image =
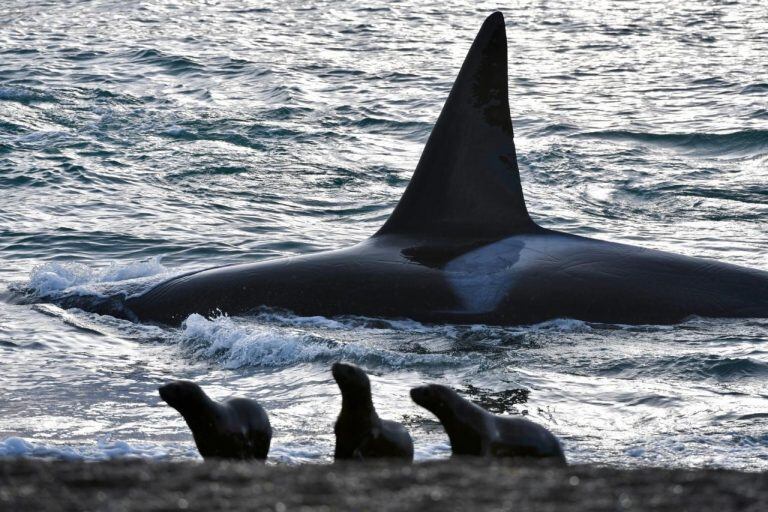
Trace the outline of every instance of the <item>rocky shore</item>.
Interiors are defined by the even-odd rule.
[[[150,462],[135,460],[119,460],[103,462],[54,462],[24,459],[0,460],[0,510],[90,511],[227,510],[274,511],[398,510],[441,511],[451,510],[620,511],[768,511],[768,474],[715,470],[622,469],[591,466],[558,467],[548,465],[477,461],[436,461],[409,466],[380,463],[290,466],[221,462]]]

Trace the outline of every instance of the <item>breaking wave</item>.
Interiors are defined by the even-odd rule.
[[[69,461],[88,460],[92,461],[119,458],[138,458],[165,459],[179,456],[193,458],[199,457],[192,447],[167,446],[144,444],[133,444],[119,440],[112,440],[106,437],[97,440],[95,444],[83,445],[53,444],[35,441],[31,441],[17,437],[9,437],[0,441],[0,457],[29,457]]]
[[[342,359],[366,366],[382,366],[392,368],[454,364],[471,362],[467,356],[454,357],[442,354],[415,354],[366,346],[362,343],[345,343],[300,331],[256,324],[239,325],[232,318],[225,316],[208,319],[198,314],[192,314],[184,322],[179,333],[181,345],[189,350],[195,357],[215,360],[227,368],[237,368],[247,366],[270,367],[281,367],[295,364],[324,361],[328,362]]]
[[[65,293],[89,295],[98,295],[101,291],[94,285],[141,280],[165,274],[169,271],[162,263],[160,257],[154,257],[143,260],[124,263],[113,262],[104,269],[95,269],[84,264],[75,262],[49,262],[35,267],[32,271],[28,282],[16,286],[16,288],[40,297],[56,297]]]
[[[671,133],[667,134],[626,130],[604,130],[584,132],[574,135],[578,137],[593,138],[614,141],[625,141],[641,143],[673,148],[686,152],[694,152],[709,156],[743,156],[760,155],[768,153],[768,130],[753,129],[724,133]]]

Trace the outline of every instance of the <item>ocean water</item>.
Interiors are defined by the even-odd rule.
[[[168,277],[192,269],[337,248],[363,240],[385,221],[404,189],[472,39],[486,15],[498,8],[505,14],[509,41],[510,99],[523,185],[531,215],[542,225],[572,233],[768,269],[768,5],[762,1],[523,2],[284,2],[110,1],[70,2],[5,0],[0,9],[0,456],[101,459],[115,457],[198,458],[183,419],[161,402],[155,388],[171,378],[195,379],[214,397],[250,396],[268,408],[275,430],[271,460],[283,463],[330,462],[333,448],[332,427],[341,401],[328,369],[334,360],[352,361],[370,371],[379,415],[404,422],[413,434],[418,460],[447,457],[449,441],[434,418],[411,402],[407,390],[424,382],[445,382],[495,412],[526,415],[559,435],[571,462],[623,466],[726,467],[768,470],[768,320],[693,319],[676,326],[597,325],[566,318],[526,327],[427,326],[409,320],[303,317],[267,310],[249,317],[189,318],[180,329],[141,325],[53,305],[56,294],[140,290]],[[18,304],[21,290],[32,291],[38,304]]]

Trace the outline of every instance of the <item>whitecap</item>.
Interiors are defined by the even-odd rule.
[[[592,328],[587,322],[579,320],[567,318],[557,318],[529,326],[529,330],[545,330],[568,331],[580,332],[592,330]]]
[[[42,458],[60,460],[83,460],[90,461],[125,458],[167,459],[172,456],[179,456],[187,458],[198,458],[197,452],[189,446],[173,445],[166,446],[158,444],[135,444],[122,440],[113,440],[108,436],[96,440],[94,444],[75,445],[57,444],[51,444],[34,440],[30,441],[19,437],[9,437],[0,441],[0,457],[29,458]]]
[[[264,308],[254,318],[261,322],[276,323],[281,325],[308,328],[315,328],[333,330],[347,330],[356,328],[385,329],[396,331],[402,331],[428,333],[428,332],[443,333],[447,335],[455,334],[456,327],[451,325],[427,325],[411,319],[396,319],[376,318],[352,315],[332,318],[321,316],[302,316],[286,311],[281,311]]]
[[[366,346],[361,343],[343,343],[301,331],[264,325],[241,325],[226,316],[208,319],[198,314],[192,314],[183,323],[179,333],[181,345],[191,350],[196,357],[215,360],[229,369],[247,366],[280,367],[301,363],[342,359],[368,365],[381,365],[395,368],[415,365],[431,365],[458,364],[469,361],[466,357],[455,357],[439,354],[413,354]]]
[[[168,272],[167,268],[161,264],[161,257],[153,257],[148,259],[123,263],[112,262],[106,269],[93,269],[81,263],[73,262],[49,262],[34,267],[30,274],[29,282],[21,287],[39,296],[52,296],[68,290],[86,293],[97,293],[93,290],[89,290],[87,286],[92,284],[121,282],[156,276]]]

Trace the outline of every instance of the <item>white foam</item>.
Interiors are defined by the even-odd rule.
[[[635,463],[645,466],[674,467],[714,467],[734,469],[743,469],[748,466],[764,472],[768,466],[768,436],[735,436],[729,433],[719,433],[710,432],[701,434],[671,434],[637,441],[628,445],[622,452]]]
[[[314,463],[321,462],[328,459],[333,450],[333,446],[328,446],[316,445],[318,446],[309,445],[305,442],[295,443],[283,443],[277,444],[273,443],[269,452],[268,461],[283,464],[293,464]]]
[[[30,279],[26,287],[33,290],[40,295],[47,295],[51,293],[87,283],[93,279],[93,273],[90,268],[82,264],[76,263],[64,263],[53,262],[40,265],[35,267],[30,274]]]
[[[95,444],[79,445],[71,446],[32,441],[17,437],[8,437],[0,442],[0,457],[10,457],[41,458],[63,460],[103,460],[117,458],[132,458],[165,459],[171,456],[196,457],[196,452],[174,446],[170,447],[159,445],[147,445],[133,444],[120,440],[113,440],[107,437],[96,440]]]
[[[350,326],[344,322],[321,316],[299,316],[288,313],[265,311],[256,316],[258,320],[270,322],[276,322],[280,324],[307,327],[316,327],[328,329],[346,329]]]
[[[189,132],[182,127],[177,125],[173,125],[169,127],[163,132],[171,136],[181,136]]]
[[[443,441],[444,442],[430,443],[422,443],[416,444],[415,448],[414,459],[417,461],[421,461],[445,459],[449,458],[451,454],[451,447],[449,442]]]
[[[550,320],[529,326],[529,330],[543,330],[566,331],[582,332],[592,330],[592,327],[587,322],[579,320],[567,318],[559,318]]]
[[[131,445],[127,442],[118,440],[114,441],[107,439],[102,439],[97,442],[97,449],[107,458],[123,458],[127,457],[132,458],[138,457],[145,458],[164,458],[168,457],[168,452],[161,447],[153,446],[149,446]]]
[[[101,283],[111,283],[155,276],[168,271],[161,263],[161,257],[153,257],[148,259],[124,263],[113,262],[105,269],[94,270],[86,265],[74,262],[51,262],[36,266],[31,272],[29,282],[23,287],[41,296],[53,295],[66,290],[81,291],[87,293],[94,291],[87,289],[87,285]]]
[[[120,263],[112,262],[108,268],[99,273],[99,282],[116,282],[154,276],[163,273],[167,272],[167,268],[162,265],[160,256],[156,256],[148,259],[126,263]]]
[[[422,332],[440,332],[449,335],[455,333],[455,326],[449,325],[440,325],[430,326],[411,319],[387,319],[358,316],[351,316],[332,318],[321,316],[300,316],[287,312],[264,310],[254,317],[259,321],[306,328],[315,328],[333,330],[348,330],[354,328],[391,329],[397,331]]]
[[[198,314],[192,314],[185,320],[180,331],[181,343],[193,350],[196,356],[208,359],[215,359],[228,368],[236,368],[246,366],[281,367],[303,362],[344,359],[364,363],[398,367],[429,364],[454,364],[464,361],[464,357],[452,357],[434,354],[410,354],[369,347],[356,343],[345,344],[300,331],[261,325],[238,325],[231,318],[224,316],[208,319]]]

